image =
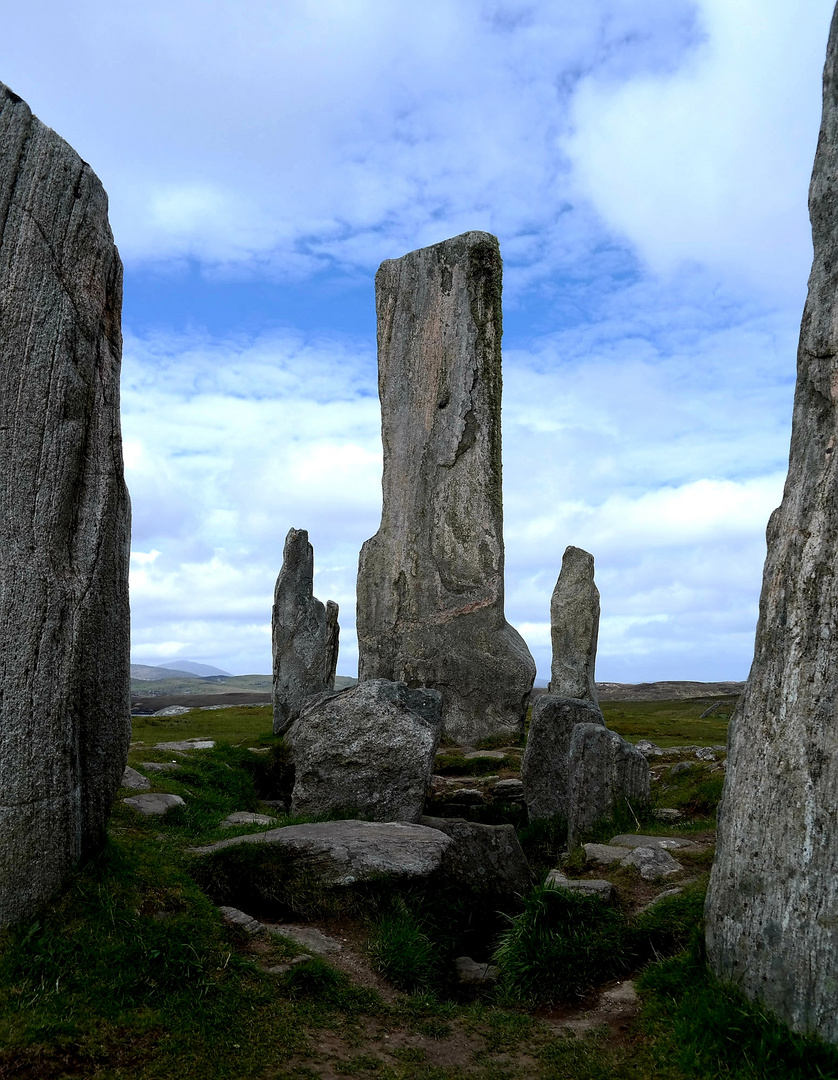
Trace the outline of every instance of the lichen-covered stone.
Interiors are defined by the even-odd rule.
[[[650,769],[645,757],[618,734],[599,724],[576,724],[572,731],[568,759],[568,846],[572,848],[578,843],[583,833],[598,821],[611,817],[618,805],[624,809],[626,802],[647,803],[650,796]]]
[[[463,743],[521,730],[536,667],[523,639],[504,619],[501,453],[501,260],[496,238],[484,232],[471,232],[382,264],[376,278],[380,391],[384,458],[382,519],[378,533],[364,544],[359,561],[357,612],[360,679],[385,679],[438,688],[444,696],[443,721],[447,735]]]
[[[330,601],[328,610],[313,594],[314,555],[307,531],[291,528],[284,544],[283,563],[276,582],[272,615],[273,667],[272,697],[274,734],[284,734],[299,715],[304,703],[308,697],[333,689],[338,647],[337,605]]]
[[[548,694],[537,697],[533,705],[527,742],[521,765],[521,775],[529,818],[533,820],[559,817],[567,819],[570,780],[569,763],[570,744],[574,727],[579,723],[604,726],[604,720],[598,706],[591,701]]]
[[[718,823],[718,846],[706,906],[707,951],[716,973],[771,1009],[798,1031],[810,1031],[831,1042],[838,1042],[836,995],[838,964],[838,660],[835,649],[838,620],[838,350],[838,11],[833,17],[824,72],[822,121],[810,192],[814,258],[800,336],[788,475],[781,505],[770,518],[754,657],[748,683],[730,724],[726,780]]]
[[[586,699],[598,703],[595,679],[595,668],[600,612],[599,592],[594,582],[594,557],[579,547],[567,546],[562,561],[562,567],[550,602],[552,654],[550,693],[568,698]]]
[[[130,508],[124,483],[119,414],[122,268],[108,222],[106,194],[92,170],[63,139],[37,119],[23,101],[0,82],[0,498],[0,927],[34,914],[82,854],[101,844],[107,815],[122,778],[130,735],[128,574]]]
[[[317,815],[350,810],[371,820],[416,822],[421,816],[440,734],[441,695],[436,690],[408,688],[405,684],[371,679],[339,693],[322,695],[306,705],[286,736],[293,752],[295,778],[292,800],[292,813]]]

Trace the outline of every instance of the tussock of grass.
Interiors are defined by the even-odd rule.
[[[410,992],[435,989],[440,976],[441,958],[437,949],[423,927],[422,920],[413,913],[402,900],[393,904],[392,908],[381,917],[368,941],[369,954],[374,967],[398,988]]]

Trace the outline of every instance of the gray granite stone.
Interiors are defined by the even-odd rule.
[[[567,546],[562,561],[562,568],[552,595],[550,608],[552,655],[550,693],[561,697],[583,699],[598,703],[595,679],[595,668],[600,612],[600,596],[594,581],[594,560],[592,555],[580,548]]]

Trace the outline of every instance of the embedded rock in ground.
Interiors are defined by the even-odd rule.
[[[770,518],[753,663],[746,688],[730,723],[727,773],[718,822],[718,845],[706,905],[707,954],[716,974],[773,1011],[798,1032],[810,1032],[837,1043],[836,974],[838,970],[838,880],[836,855],[838,772],[836,625],[838,621],[838,503],[834,497],[838,480],[838,117],[838,9],[832,19],[823,83],[823,116],[809,195],[814,257],[800,335],[788,474],[781,505]]]
[[[461,986],[475,988],[491,988],[497,983],[499,976],[499,970],[497,966],[489,963],[480,963],[467,956],[463,956],[455,958],[455,969],[458,982]]]
[[[243,825],[270,825],[276,823],[276,818],[268,815],[249,812],[233,812],[220,822],[219,827],[225,829],[232,828]]]
[[[496,237],[473,231],[382,264],[376,277],[379,355],[379,379],[384,457],[382,518],[378,533],[362,546],[357,585],[357,618],[360,680],[385,679],[438,688],[442,693],[445,734],[458,741],[472,743],[489,735],[520,733],[536,669],[524,640],[504,619],[501,447],[501,261]]]
[[[568,845],[570,849],[578,843],[581,835],[598,821],[611,817],[618,808],[625,809],[630,802],[647,803],[650,795],[650,771],[646,758],[618,734],[599,724],[576,724],[572,733],[568,758],[569,783],[568,788]]]
[[[207,738],[195,737],[190,739],[178,741],[161,742],[154,745],[154,749],[179,753],[187,753],[192,750],[206,750],[215,748],[215,741]]]
[[[666,850],[695,849],[697,845],[689,839],[678,837],[664,837],[635,834],[621,834],[611,838],[608,845],[617,847],[636,848],[652,848]]]
[[[341,952],[343,947],[341,943],[334,938],[326,935],[314,927],[302,926],[287,924],[267,924],[263,927],[270,935],[288,940],[318,955],[327,955]]]
[[[595,679],[595,668],[600,612],[599,592],[594,582],[594,557],[578,547],[568,546],[562,560],[562,567],[550,602],[552,654],[551,680],[548,692],[562,697],[584,699],[598,703]]]
[[[0,82],[0,473],[0,743],[0,927],[34,916],[82,855],[103,842],[106,819],[123,776],[130,736],[128,571],[130,511],[123,473],[119,410],[122,268],[108,222],[107,197],[96,175],[68,144],[32,114],[26,103]]]
[[[138,790],[145,790],[149,789],[151,785],[150,781],[136,770],[126,765],[121,782],[121,786],[129,789]]]
[[[587,861],[592,862],[598,865],[610,865],[616,862],[619,863],[626,855],[625,848],[593,843],[584,843],[583,848]]]
[[[179,796],[173,794],[159,793],[146,793],[123,799],[124,803],[145,816],[160,816],[177,806],[185,805],[184,800]]]
[[[491,826],[456,818],[422,817],[419,823],[439,830],[451,838],[453,843],[446,851],[443,859],[442,872],[445,877],[475,893],[508,900],[521,896],[531,888],[534,882],[534,877],[512,825]]]
[[[195,856],[223,856],[239,847],[257,844],[268,855],[273,848],[280,849],[294,859],[298,866],[310,868],[323,886],[347,886],[366,881],[383,879],[404,880],[429,877],[440,869],[445,851],[454,842],[441,831],[416,824],[393,822],[384,823],[354,820],[343,820],[296,825],[227,839],[208,846],[190,849]]]
[[[584,896],[591,896],[602,900],[607,903],[612,903],[616,897],[616,892],[611,882],[600,879],[569,879],[558,870],[553,869],[548,873],[545,883],[549,886],[574,892]]]
[[[658,847],[634,847],[621,861],[620,866],[635,866],[644,880],[653,881],[679,873],[684,868],[665,849]]]
[[[273,677],[272,690],[274,734],[284,734],[299,715],[307,697],[333,689],[338,645],[337,605],[330,601],[329,611],[313,594],[314,555],[307,531],[291,528],[285,540],[282,566],[276,582],[272,616]]]
[[[524,801],[524,786],[522,780],[515,778],[510,778],[497,781],[492,788],[491,793],[494,798],[500,801],[519,802]]]
[[[378,821],[417,821],[421,816],[440,734],[442,696],[437,690],[409,689],[405,684],[372,679],[337,694],[325,695],[306,706],[287,735],[293,753],[295,776],[292,800],[292,814],[328,814],[347,810]]]
[[[525,799],[530,820],[558,817],[567,818],[569,806],[569,756],[572,734],[577,724],[595,724],[604,727],[604,721],[598,706],[589,700],[575,699],[549,694],[537,698],[533,706],[526,747],[522,761],[521,772]]]

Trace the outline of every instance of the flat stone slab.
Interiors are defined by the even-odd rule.
[[[446,793],[447,797],[450,802],[466,805],[475,805],[484,802],[484,796],[482,791],[478,789],[468,788],[451,789]]]
[[[265,924],[264,929],[271,935],[286,938],[318,955],[326,955],[342,951],[342,944],[334,938],[326,935],[316,928],[312,927],[286,924]]]
[[[524,797],[524,787],[523,783],[520,779],[510,778],[509,779],[499,780],[492,789],[492,794],[494,798],[512,801],[523,801]]]
[[[545,883],[546,885],[568,890],[582,895],[593,896],[610,903],[614,900],[616,895],[614,887],[610,882],[600,879],[569,879],[558,870],[549,871]]]
[[[655,881],[677,874],[683,870],[683,866],[679,863],[663,848],[637,847],[632,849],[621,862],[620,866],[635,866],[639,871],[642,878],[647,881]]]
[[[224,922],[230,926],[239,928],[243,930],[250,936],[257,936],[265,931],[264,925],[253,917],[234,907],[225,905],[217,908]]]
[[[483,759],[502,760],[506,757],[506,753],[502,750],[495,750],[497,751],[487,750],[483,751],[479,750],[475,750],[462,754],[465,760]]]
[[[624,847],[620,847],[591,843],[585,843],[583,846],[587,860],[602,865],[609,865],[616,862],[620,862],[626,856],[626,851]]]
[[[455,967],[458,983],[463,986],[480,987],[487,987],[492,986],[498,981],[499,971],[497,966],[487,963],[480,963],[467,956],[460,956],[455,959]]]
[[[276,818],[268,815],[250,812],[234,812],[227,816],[220,824],[219,828],[231,828],[236,826],[256,824],[263,825],[270,825],[276,823]]]
[[[149,789],[151,785],[149,780],[130,766],[126,766],[121,781],[121,786],[126,788],[140,791]]]
[[[155,744],[155,749],[165,751],[174,751],[187,752],[191,750],[202,750],[215,748],[215,741],[207,738],[194,738],[186,740],[167,742],[163,742]]]
[[[629,834],[621,834],[611,838],[608,846],[614,847],[643,848],[658,848],[664,850],[673,850],[693,848],[698,847],[694,842],[683,838],[649,836]]]
[[[159,793],[146,793],[122,799],[124,803],[146,816],[159,816],[165,814],[174,807],[185,805],[184,800],[179,796],[173,794]]]
[[[323,884],[346,885],[381,877],[410,878],[426,877],[440,869],[444,853],[454,841],[443,832],[420,825],[396,822],[374,822],[347,820],[295,825],[223,840],[211,845],[189,849],[197,856],[211,855],[244,844],[276,845],[316,860]]]
[[[167,762],[163,763],[151,762],[140,762],[141,767],[147,771],[157,773],[164,773],[175,772],[181,769],[181,765],[176,762]]]

